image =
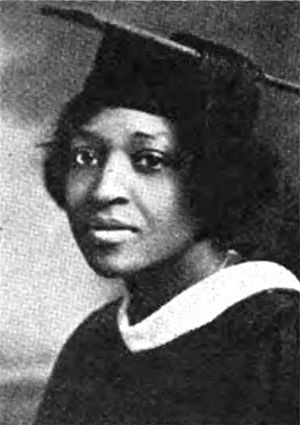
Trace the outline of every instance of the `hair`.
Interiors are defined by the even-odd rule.
[[[282,174],[278,152],[274,148],[258,139],[252,125],[245,126],[247,115],[252,118],[258,106],[259,96],[258,90],[253,102],[248,104],[248,110],[243,110],[243,118],[232,124],[232,119],[227,119],[226,114],[235,115],[228,108],[226,101],[216,102],[212,96],[208,102],[205,114],[180,118],[175,122],[179,143],[179,159],[176,165],[181,176],[182,188],[189,202],[190,213],[201,221],[202,225],[198,238],[209,237],[219,249],[235,249],[247,260],[266,260],[278,262],[297,274],[299,246],[297,229],[298,205],[287,177],[279,179]],[[65,209],[65,184],[69,169],[69,145],[74,132],[103,109],[112,105],[103,104],[98,95],[92,96],[82,92],[70,101],[63,110],[58,120],[52,142],[48,146],[44,166],[44,174],[46,187],[51,196],[61,208]]]

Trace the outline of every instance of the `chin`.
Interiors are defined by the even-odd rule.
[[[105,278],[124,278],[135,273],[142,268],[136,264],[132,264],[132,261],[128,261],[112,260],[95,258],[87,260],[89,265],[96,274]]]
[[[148,269],[160,263],[167,260],[168,256],[158,255],[156,250],[155,255],[149,251],[147,252],[140,247],[137,249],[130,249],[130,247],[126,247],[126,249],[116,249],[116,247],[97,249],[88,245],[86,246],[81,246],[81,250],[88,264],[97,275],[107,278],[121,278],[125,279],[146,269]]]

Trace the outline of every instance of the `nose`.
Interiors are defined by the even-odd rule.
[[[125,204],[129,202],[129,197],[131,180],[130,171],[130,163],[125,154],[121,152],[112,152],[108,157],[104,167],[98,177],[93,188],[93,197],[103,208],[112,204]]]

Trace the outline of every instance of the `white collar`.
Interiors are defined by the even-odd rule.
[[[213,320],[228,308],[238,302],[248,297],[264,290],[269,290],[277,288],[293,289],[299,291],[300,287],[298,279],[284,267],[272,262],[260,261],[253,261],[231,266],[221,270],[211,275],[182,292],[145,319],[130,327],[127,312],[129,300],[126,296],[118,311],[118,323],[120,334],[130,351],[135,352],[159,347],[192,330],[203,326]]]

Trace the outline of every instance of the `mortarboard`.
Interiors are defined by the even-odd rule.
[[[177,33],[168,38],[119,22],[106,20],[78,9],[63,9],[47,6],[42,8],[42,14],[49,16],[56,16],[82,25],[88,28],[100,31],[103,35],[102,41],[95,58],[93,66],[85,82],[79,98],[81,102],[88,102],[89,109],[100,102],[106,105],[132,107],[172,118],[184,117],[185,120],[197,113],[209,110],[213,126],[219,126],[220,131],[225,126],[238,131],[248,132],[251,128],[258,109],[259,95],[258,85],[262,83],[295,94],[300,94],[300,85],[266,74],[248,58],[239,52],[220,44],[186,33]]]

